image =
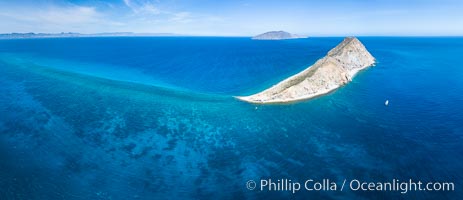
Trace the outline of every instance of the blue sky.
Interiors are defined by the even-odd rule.
[[[17,32],[75,32],[86,33],[109,32],[166,33],[174,33],[192,35],[248,36],[271,30],[284,30],[289,32],[314,36],[376,35],[463,35],[463,0],[326,0],[318,1],[308,0],[304,1],[288,0],[283,1],[265,0],[235,0],[231,1],[215,0],[197,0],[193,1],[179,0],[63,0],[0,0],[0,33]]]

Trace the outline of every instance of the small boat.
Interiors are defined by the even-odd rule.
[[[384,104],[386,105],[384,106],[388,106],[389,102],[387,99]]]

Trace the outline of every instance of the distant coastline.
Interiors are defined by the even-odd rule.
[[[307,38],[307,36],[298,35],[283,31],[269,31],[252,37],[253,40],[279,40],[296,39]]]
[[[147,37],[180,36],[184,36],[172,33],[143,33],[121,32],[98,33],[90,34],[86,34],[70,32],[54,33],[35,33],[32,32],[28,33],[8,33],[0,34],[0,39],[17,39],[40,38],[63,38],[86,37]]]

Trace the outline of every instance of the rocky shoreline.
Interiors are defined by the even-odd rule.
[[[354,37],[346,37],[340,44],[328,52],[326,56],[318,60],[315,64],[263,91],[249,96],[237,96],[236,98],[247,102],[260,104],[275,103],[283,103],[308,99],[328,93],[350,82],[358,72],[370,66],[374,66],[375,59],[358,39]]]

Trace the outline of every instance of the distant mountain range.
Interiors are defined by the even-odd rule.
[[[143,33],[121,32],[104,33],[86,34],[76,33],[70,32],[64,33],[34,33],[30,32],[32,33],[14,33],[0,34],[0,39],[10,39],[31,38],[58,38],[79,37],[125,37],[146,36],[180,36],[172,33]]]
[[[303,36],[289,33],[284,31],[271,31],[253,37],[252,39],[257,40],[279,40],[290,39],[307,38],[307,36]]]

